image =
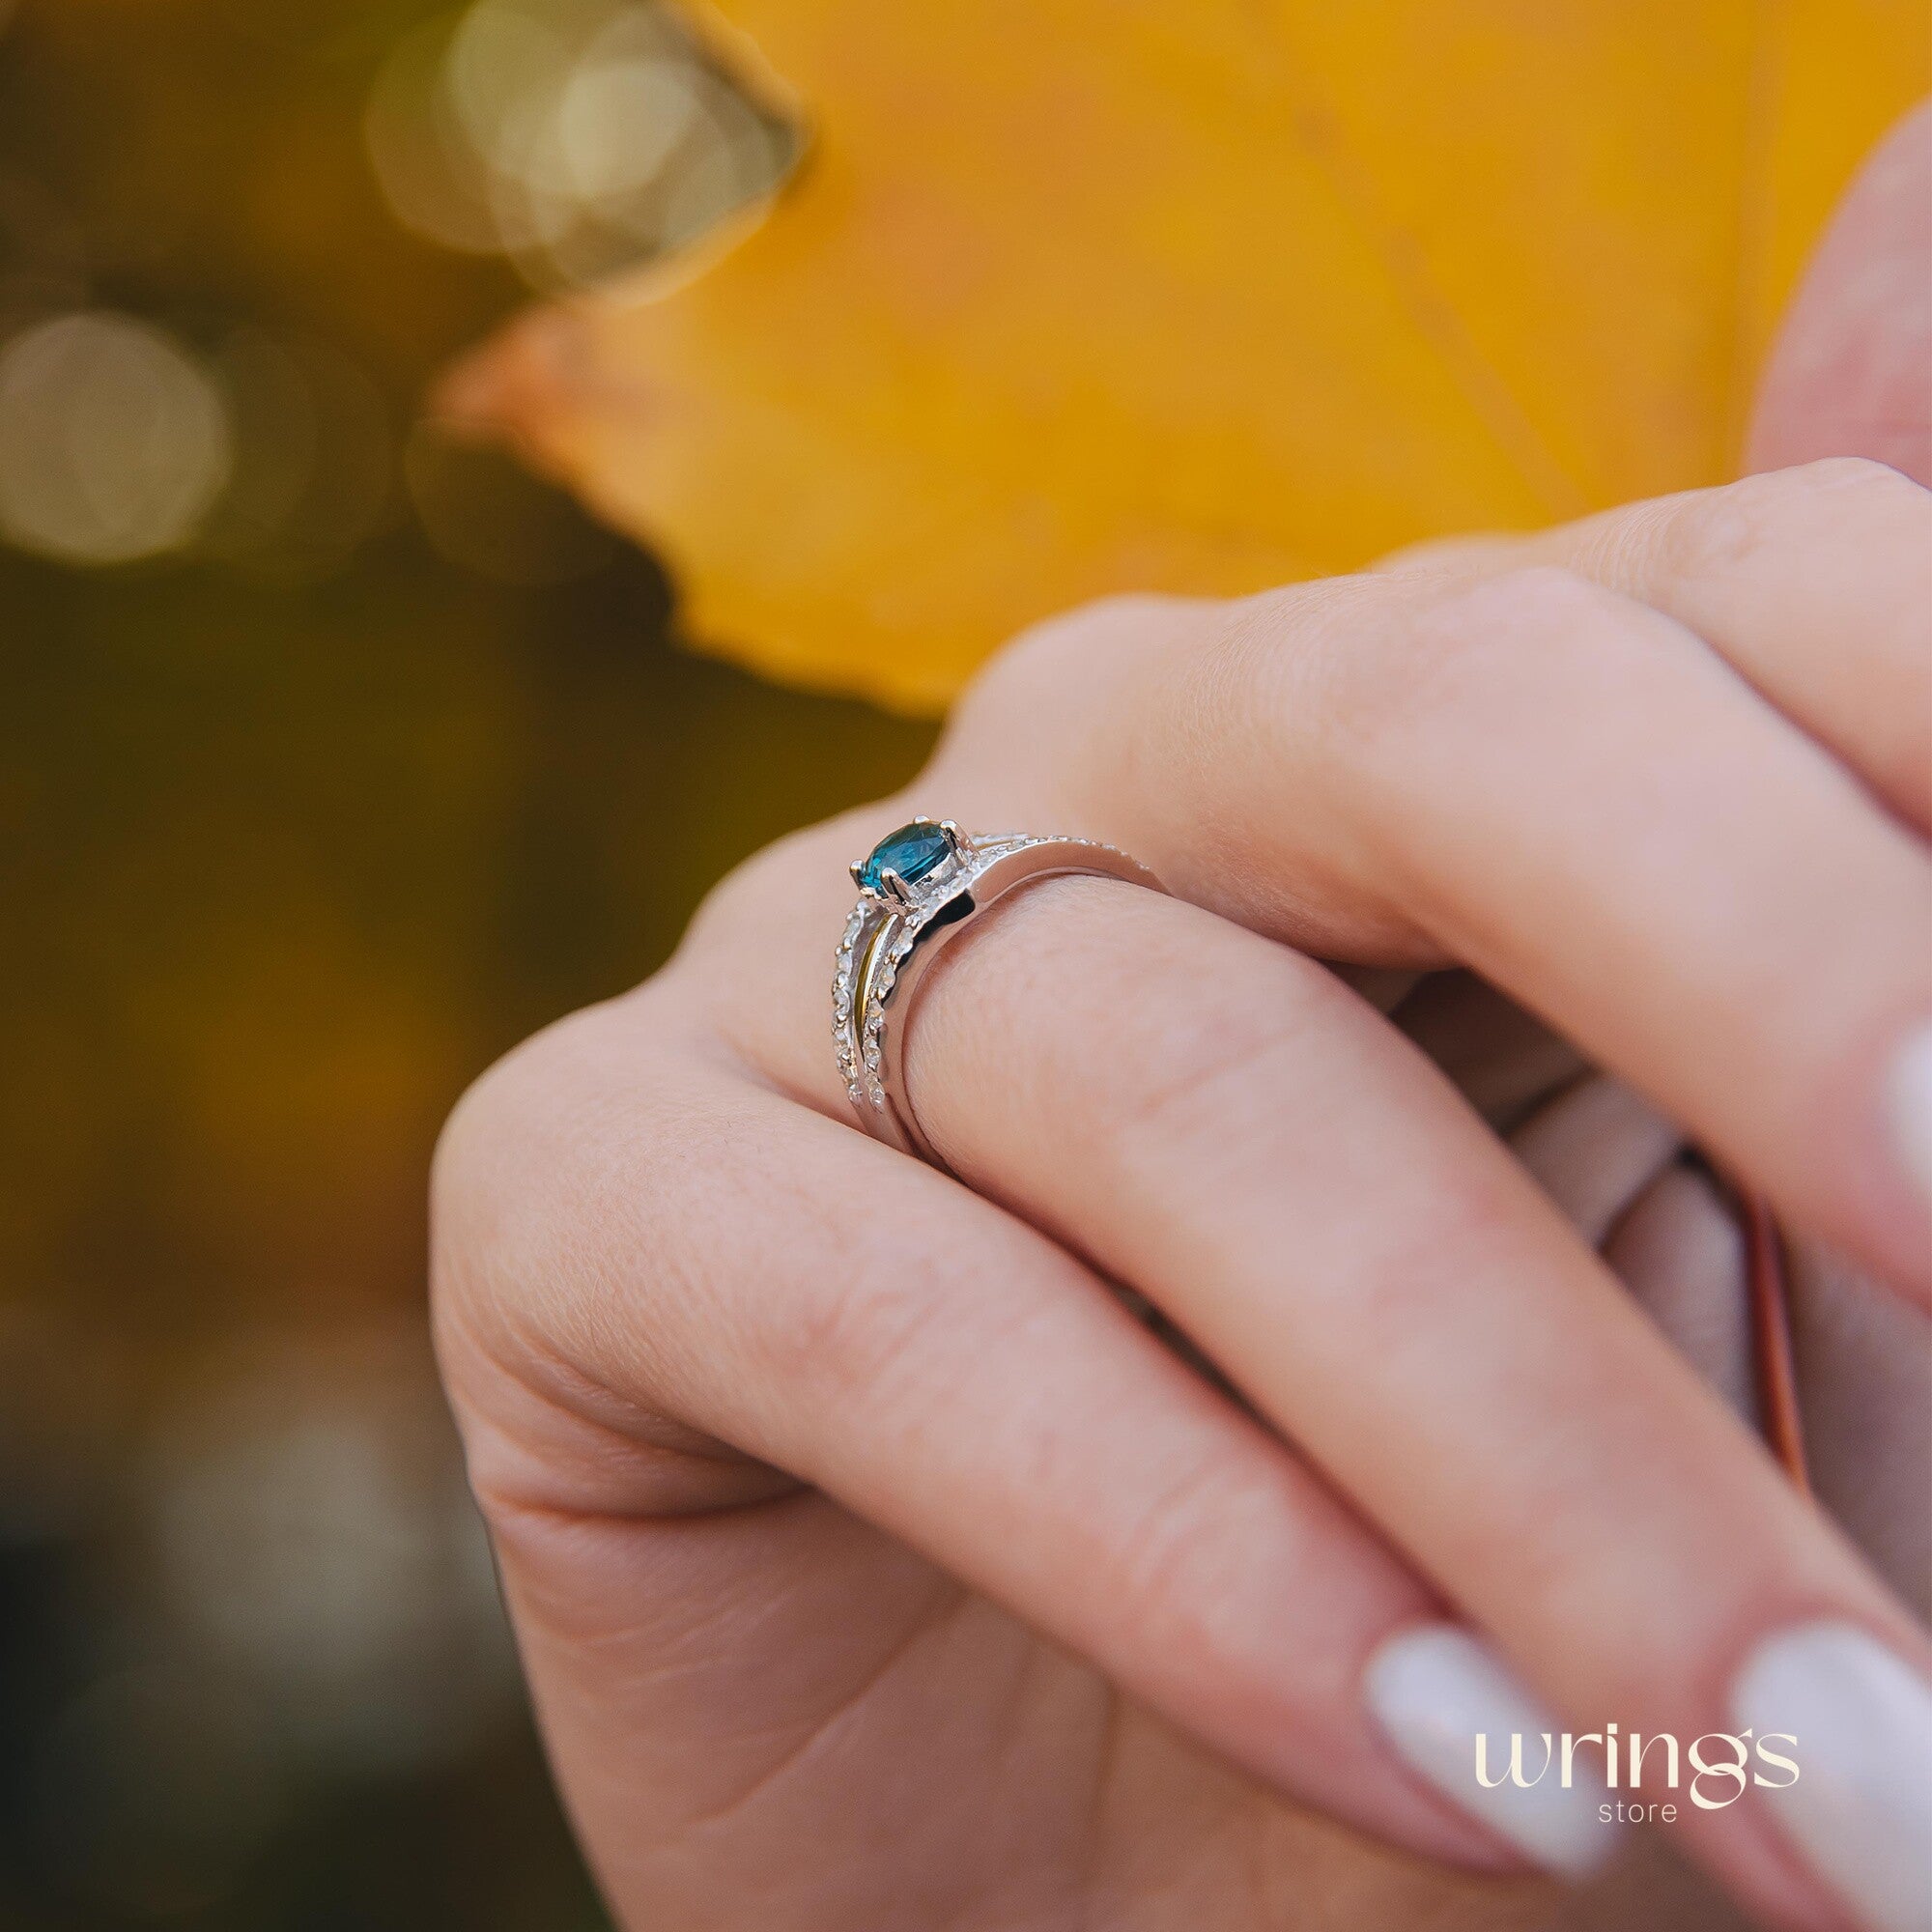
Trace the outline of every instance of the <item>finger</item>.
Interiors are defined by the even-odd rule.
[[[1058,726],[1064,746],[1033,822],[1060,819],[1136,853],[1185,897],[1321,954],[1461,959],[1532,1009],[1747,1176],[1794,1223],[1845,1246],[1877,1270],[1932,1297],[1932,1050],[1915,1044],[1932,1015],[1932,860],[1843,771],[1677,623],[1565,571],[1542,568],[1453,586],[1406,575],[1340,581],[1261,598],[1211,622],[1190,614],[1161,637],[1118,638],[1104,622],[1043,634],[970,707],[930,779],[955,812],[971,811],[1004,717],[1023,704],[1036,738]]]
[[[1916,827],[1932,826],[1932,492],[1882,464],[1847,456],[1626,507],[1537,535],[1433,547],[1405,567],[1491,573],[1541,563],[1563,566],[1670,615],[1710,642],[1778,707],[1832,750]]]
[[[1420,1055],[1321,968],[1197,910],[1109,881],[1039,886],[964,935],[932,974],[913,1016],[907,1087],[925,1130],[958,1173],[1150,1295],[1499,1643],[1578,1732],[1699,1735],[1777,1725],[1770,1708],[1735,1715],[1761,1676],[1750,1661],[1789,1634],[1843,1623],[1925,1669],[1932,1655],[1910,1620],[1631,1301],[1619,1285]],[[1882,1873],[1850,1871],[1794,1805],[1773,1810],[1757,1791],[1683,1822],[1704,1858],[1774,1922],[1825,1928],[1841,1922],[1819,1879],[1865,1909],[1923,1849],[1918,1840],[1885,1842]],[[1452,1650],[1434,1641],[1414,1655],[1399,1646],[1370,1671],[1390,1734],[1452,1792],[1470,1790],[1471,1731],[1519,1729]],[[1817,1781],[1913,1766],[1910,1738],[1899,1765],[1822,1766]]]
[[[1867,1551],[1905,1600],[1925,1615],[1932,1614],[1932,1513],[1925,1508],[1924,1473],[1932,1467],[1932,1317],[1900,1302],[1833,1255],[1801,1248],[1793,1254],[1793,1321],[1814,1485],[1825,1503]]]
[[[1747,460],[1753,469],[1770,469],[1839,454],[1874,457],[1932,485],[1932,103],[1910,113],[1865,163],[1817,250],[1782,328],[1759,391]]]
[[[1681,1164],[1664,1171],[1619,1221],[1604,1249],[1605,1258],[1672,1344],[1741,1417],[1759,1427],[1752,1328],[1745,1284],[1747,1262],[1736,1217],[1704,1176]]]
[[[1641,1193],[1678,1154],[1683,1144],[1678,1129],[1620,1082],[1587,1077],[1542,1107],[1510,1137],[1516,1156],[1589,1246],[1600,1247]]]
[[[1273,1436],[1158,1345],[1090,1271],[1030,1227],[926,1170],[694,1055],[646,1045],[633,1021],[589,1015],[501,1067],[460,1112],[439,1164],[440,1320],[447,1334],[476,1335],[589,1439],[540,1460],[472,1428],[471,1471],[514,1569],[518,1536],[583,1516],[647,1518],[744,1502],[740,1474],[721,1489],[717,1459],[664,1453],[664,1417],[816,1486],[1094,1662],[1126,1690],[1270,1784],[1426,1855],[1492,1869],[1511,1864],[1499,1842],[1408,1774],[1368,1719],[1358,1690],[1365,1659],[1396,1630],[1441,1617],[1428,1591]],[[1498,1831],[1543,1861],[1576,1865],[1598,1842],[1573,1793],[1499,1804]]]

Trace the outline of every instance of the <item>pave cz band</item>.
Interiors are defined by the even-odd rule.
[[[1085,838],[1010,834],[969,838],[952,822],[921,818],[891,833],[850,869],[861,894],[838,945],[833,988],[834,1033],[839,1070],[854,1111],[867,1132],[889,1145],[942,1167],[905,1095],[901,1059],[906,1020],[922,978],[939,952],[978,914],[1021,886],[1053,876],[1085,875],[1114,879],[1164,892],[1154,873],[1113,846]]]

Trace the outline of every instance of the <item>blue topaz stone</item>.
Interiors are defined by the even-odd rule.
[[[932,874],[954,851],[952,839],[943,825],[930,820],[916,820],[892,832],[879,841],[854,873],[860,886],[875,894],[885,893],[884,874],[890,869],[909,886]]]

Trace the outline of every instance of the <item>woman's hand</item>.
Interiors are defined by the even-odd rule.
[[[1479,1788],[1468,1739],[1486,1729],[1499,1770],[1513,1731],[1799,1732],[1800,1783],[1705,1810],[1677,1790],[1677,1840],[1771,1924],[1922,1923],[1932,1650],[1915,1622],[1664,1335],[1735,1364],[1735,1251],[1710,1184],[1678,1162],[1677,1122],[1804,1231],[1932,1301],[1931,497],[1895,471],[1855,461],[1793,469],[1510,545],[1451,550],[1236,604],[1116,603],[1045,626],[995,662],[912,793],[781,842],[718,890],[672,965],[638,992],[554,1028],[488,1075],[457,1113],[439,1166],[437,1238],[440,1343],[563,1789],[619,1916],[636,1928],[1487,1927],[1548,1918],[1541,1887],[1447,1876],[1321,1822],[1317,1811],[1469,1873],[1592,1870],[1618,1841],[1582,1790]],[[844,866],[912,807],[978,828],[1081,833],[1133,851],[1179,897],[1087,879],[1041,883],[960,935],[911,1015],[907,1082],[924,1130],[966,1185],[869,1142],[850,1123],[829,1037],[829,958],[851,896]],[[1125,1312],[1110,1282],[1151,1298],[1240,1391],[1213,1387]]]

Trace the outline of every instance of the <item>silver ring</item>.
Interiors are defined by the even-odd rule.
[[[1021,886],[1051,876],[1089,875],[1119,880],[1164,892],[1154,873],[1115,847],[1085,838],[1022,835],[966,836],[952,821],[919,818],[888,835],[850,869],[861,894],[838,945],[833,988],[835,1038],[839,1070],[858,1120],[869,1135],[943,1168],[918,1122],[903,1088],[901,1057],[905,1024],[922,978],[942,950],[979,914]]]

